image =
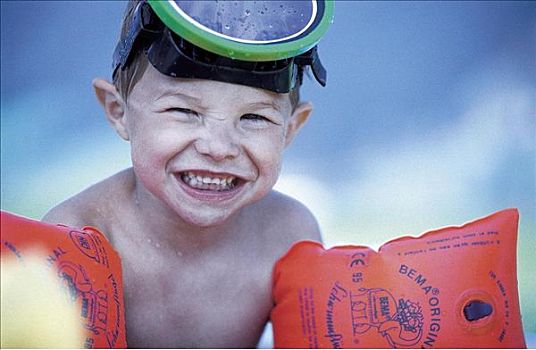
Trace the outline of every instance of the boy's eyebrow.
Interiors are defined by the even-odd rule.
[[[154,100],[157,101],[165,97],[172,96],[178,97],[198,104],[201,102],[201,99],[200,99],[196,97],[185,94],[180,92],[174,91],[169,91],[165,92]]]
[[[270,100],[265,101],[258,101],[246,104],[248,108],[258,109],[270,108],[280,112],[282,111],[282,107],[276,101]],[[181,98],[193,103],[197,104],[201,104],[201,99],[181,92],[175,91],[166,91],[161,95],[154,100],[157,101],[161,99],[169,96],[173,96]]]
[[[250,108],[260,109],[265,108],[271,108],[277,111],[281,112],[281,106],[274,101],[259,101],[257,102],[253,102],[248,104],[247,106]]]

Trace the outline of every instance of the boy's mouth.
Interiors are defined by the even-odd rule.
[[[180,173],[180,177],[183,182],[188,186],[196,190],[215,191],[219,192],[230,191],[234,189],[238,185],[239,181],[237,177],[230,175],[203,174],[202,174],[189,171]]]

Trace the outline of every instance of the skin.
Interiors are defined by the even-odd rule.
[[[171,78],[160,74],[150,65],[125,102],[112,84],[102,79],[93,81],[97,96],[111,125],[122,138],[130,142],[133,166],[91,187],[51,209],[42,220],[80,227],[90,225],[98,228],[105,233],[122,258],[128,346],[149,348],[186,347],[204,348],[255,347],[267,321],[273,304],[271,296],[272,270],[274,263],[299,239],[321,240],[319,228],[312,214],[299,202],[272,190],[280,172],[283,151],[291,142],[312,111],[310,103],[301,103],[293,110],[287,94],[278,94],[260,89],[214,81]],[[181,174],[189,171],[210,176],[234,176],[239,179],[235,188],[228,192],[191,190],[181,179]]]

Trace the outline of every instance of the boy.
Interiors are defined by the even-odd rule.
[[[267,62],[273,66],[259,73],[247,62],[208,52],[171,32],[169,19],[156,12],[169,4],[130,1],[123,22],[121,39],[114,57],[113,83],[95,78],[93,85],[108,120],[119,136],[131,143],[132,168],[123,171],[87,189],[50,210],[42,220],[79,227],[93,226],[104,232],[122,258],[128,347],[162,348],[173,347],[201,347],[206,348],[255,347],[267,321],[273,303],[271,297],[272,267],[294,242],[305,239],[321,240],[318,225],[308,209],[293,199],[272,190],[280,172],[283,149],[289,145],[312,112],[311,103],[299,102],[299,88],[304,65],[309,64],[322,83],[322,72],[315,48],[303,55]],[[180,65],[175,63],[185,55],[190,55]],[[249,6],[225,2],[222,6]],[[247,21],[254,10],[246,9]],[[168,9],[176,9],[178,2],[174,2]]]

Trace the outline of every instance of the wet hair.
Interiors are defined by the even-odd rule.
[[[123,69],[117,69],[113,77],[113,83],[124,100],[126,101],[134,86],[141,78],[146,70],[149,63],[146,53],[142,50],[138,50],[134,54],[129,65],[128,65]],[[140,0],[129,0],[123,17],[120,35],[120,39],[126,36],[129,30],[134,14],[134,12]],[[289,96],[292,108],[294,111],[300,100],[300,88],[303,78],[303,67],[298,66],[298,84],[289,92]]]

